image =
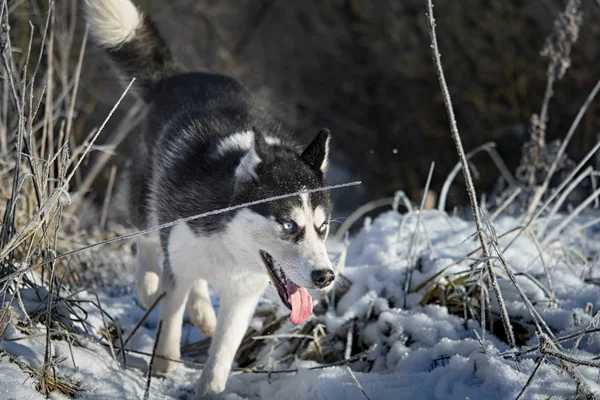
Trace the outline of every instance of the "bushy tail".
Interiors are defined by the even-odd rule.
[[[85,0],[85,11],[91,35],[95,42],[106,50],[122,75],[128,79],[137,78],[134,86],[144,99],[149,100],[156,82],[179,71],[178,67],[170,50],[149,17],[142,12],[129,0]]]

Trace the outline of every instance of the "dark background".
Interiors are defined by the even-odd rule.
[[[247,85],[284,126],[296,132],[300,141],[307,143],[323,125],[332,129],[332,183],[360,178],[363,186],[335,193],[339,214],[349,213],[361,203],[403,190],[418,203],[432,161],[437,162],[431,188],[437,193],[452,166],[458,161],[431,58],[430,39],[425,20],[425,0],[317,0],[295,1],[271,0],[137,0],[140,7],[151,15],[180,61],[190,69],[206,70],[233,75]],[[512,171],[518,166],[523,143],[529,139],[529,124],[532,113],[539,113],[547,79],[547,59],[539,55],[546,37],[551,33],[554,19],[565,7],[564,1],[470,0],[437,0],[435,6],[440,52],[466,152],[488,141],[495,141],[501,156]],[[563,79],[557,82],[549,111],[548,139],[563,138],[579,108],[600,76],[599,57],[600,8],[592,1],[583,2],[584,18],[579,40],[571,53],[572,65]],[[86,51],[79,103],[81,134],[100,124],[123,90],[98,48],[90,45]],[[567,150],[576,161],[597,142],[599,105],[592,104]],[[473,157],[478,193],[492,193],[500,173],[486,154]],[[461,175],[451,189],[448,206],[467,204]],[[130,136],[110,162],[122,166],[134,139]],[[134,101],[128,99],[111,120],[106,131],[106,138]],[[109,171],[109,167],[94,186],[99,199],[103,198]]]

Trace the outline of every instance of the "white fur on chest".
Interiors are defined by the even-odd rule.
[[[242,246],[234,241],[227,232],[220,235],[196,235],[185,222],[174,227],[171,231],[168,244],[170,265],[173,273],[177,278],[194,280],[203,278],[220,292],[234,286],[245,286],[263,290],[269,280],[263,265],[259,264],[251,255],[244,251]]]

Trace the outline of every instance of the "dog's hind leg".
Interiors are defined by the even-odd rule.
[[[202,279],[197,279],[192,285],[187,303],[187,310],[190,316],[192,322],[200,332],[206,335],[212,336],[214,333],[217,321],[214,309],[210,299],[210,296],[207,282]]]
[[[164,263],[163,282],[163,288],[165,295],[161,301],[160,306],[160,320],[162,324],[160,334],[156,348],[156,355],[171,359],[180,359],[180,343],[182,331],[182,324],[186,301],[190,290],[190,286],[185,279],[181,279],[173,276],[168,265],[169,260],[165,257]],[[152,373],[156,375],[160,375],[172,370],[177,366],[177,363],[160,357],[156,357],[153,364]]]
[[[160,260],[158,259],[160,250],[160,246],[157,238],[153,236],[139,236],[137,242],[137,253],[135,259],[135,269],[136,287],[139,300],[142,306],[146,308],[150,307],[158,295],[160,284],[160,277],[162,273],[162,269],[159,264]]]

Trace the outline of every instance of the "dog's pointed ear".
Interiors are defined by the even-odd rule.
[[[236,184],[252,182],[259,184],[259,179],[257,171],[258,165],[262,162],[264,158],[263,154],[266,147],[267,146],[265,138],[261,131],[257,128],[253,126],[254,137],[250,148],[247,152],[241,159],[239,164],[235,171]]]
[[[329,146],[331,137],[329,129],[323,128],[319,132],[313,141],[309,144],[300,157],[310,168],[322,177],[324,177],[327,171],[328,164]]]

